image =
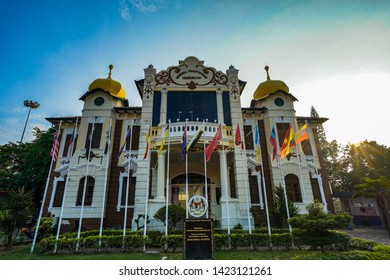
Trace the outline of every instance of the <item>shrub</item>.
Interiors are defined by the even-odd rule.
[[[346,248],[348,244],[346,236],[341,236],[340,234],[329,232],[330,229],[344,228],[346,224],[350,223],[351,219],[350,215],[346,213],[341,213],[336,215],[329,213],[325,213],[322,206],[318,201],[314,201],[306,206],[308,214],[296,216],[289,220],[291,226],[302,230],[299,237],[302,243],[309,245],[314,249],[320,247],[322,252],[324,252],[326,246],[330,246],[335,245],[341,247]]]
[[[249,241],[252,247],[256,250],[259,248],[257,247],[265,246],[269,246],[270,240],[268,233],[251,233],[253,234],[249,235]]]
[[[177,205],[172,204],[168,206],[168,230],[170,231],[174,229],[175,229],[177,223],[184,219],[186,216],[186,210],[183,208]],[[155,213],[154,218],[157,220],[161,222],[165,225],[166,217],[166,208],[167,207],[163,206]]]
[[[373,247],[379,243],[373,241],[357,238],[350,238],[349,240],[348,247],[353,249],[368,250],[373,250]]]
[[[214,236],[214,245],[217,250],[221,250],[223,248],[227,248],[229,247],[229,243],[228,234],[224,233],[215,233]]]
[[[161,246],[161,242],[162,234],[160,231],[147,231],[148,242],[147,245],[153,247],[159,247]]]
[[[160,244],[161,246],[164,250],[170,248],[172,249],[172,252],[175,252],[177,248],[183,248],[183,236],[181,235],[169,235],[167,236],[162,236],[161,238],[161,242]],[[167,243],[167,248],[165,248],[165,246]]]
[[[271,237],[272,245],[275,246],[283,246],[287,248],[285,249],[291,249],[292,245],[291,238],[291,234],[289,233],[281,233],[279,234],[272,234]]]
[[[243,233],[231,233],[230,236],[231,247],[234,249],[236,249],[239,247],[249,247],[250,245],[250,241],[249,234]]]

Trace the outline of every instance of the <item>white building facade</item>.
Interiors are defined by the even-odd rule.
[[[177,64],[159,72],[151,65],[144,69],[144,79],[135,82],[142,101],[142,107],[131,106],[132,101],[127,99],[121,84],[111,78],[111,69],[108,78],[93,80],[88,90],[80,99],[84,104],[81,116],[47,118],[53,125],[60,128],[61,141],[59,155],[51,174],[45,209],[61,219],[62,231],[74,230],[81,221],[84,229],[98,229],[103,215],[103,228],[139,228],[145,212],[150,219],[147,229],[162,230],[165,226],[154,218],[154,214],[168,203],[186,207],[186,201],[195,194],[207,197],[209,205],[209,217],[218,221],[223,229],[241,224],[245,229],[266,223],[266,206],[273,207],[274,187],[280,185],[285,186],[288,198],[304,213],[306,204],[318,198],[328,210],[332,211],[329,185],[321,157],[316,128],[327,119],[295,116],[294,104],[297,100],[282,81],[271,80],[267,72],[267,80],[259,85],[248,108],[241,107],[241,96],[246,83],[238,78],[238,70],[231,66],[224,72],[208,66],[195,57],[188,57]],[[304,124],[308,126],[309,139],[297,145],[286,159],[273,158],[273,147],[269,141],[273,126],[280,146],[289,127],[296,131]],[[221,124],[222,137],[209,161],[205,164],[204,148],[210,144]],[[189,150],[183,159],[181,153],[184,129],[189,143],[202,127],[203,133],[196,145]],[[237,124],[245,144],[245,150],[235,144]],[[169,136],[165,140],[162,151],[158,154],[169,122]],[[69,144],[74,128],[77,133],[73,147]],[[117,156],[126,141],[124,152]],[[87,151],[90,146],[90,156],[87,160]],[[111,137],[107,146],[107,132]],[[261,147],[260,159],[256,154]],[[254,219],[249,207],[258,218]]]

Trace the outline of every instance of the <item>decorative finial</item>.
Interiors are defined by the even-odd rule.
[[[268,72],[269,68],[267,64],[264,69],[266,70],[267,76],[267,80],[270,80],[269,71]]]
[[[110,69],[109,74],[110,79],[111,78],[113,66],[111,63],[109,66],[109,71]]]

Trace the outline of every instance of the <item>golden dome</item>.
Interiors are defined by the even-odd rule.
[[[259,100],[267,97],[271,94],[276,92],[277,91],[282,91],[288,93],[289,93],[289,89],[287,85],[282,81],[276,80],[271,80],[268,72],[269,68],[268,66],[264,66],[267,73],[267,79],[266,81],[259,84],[253,95],[253,99],[255,100]]]
[[[89,91],[96,89],[103,89],[104,91],[108,91],[110,94],[119,98],[125,98],[126,94],[121,85],[118,81],[114,80],[111,78],[111,74],[113,67],[113,65],[109,65],[109,74],[107,78],[105,79],[97,79],[92,82],[89,86]]]

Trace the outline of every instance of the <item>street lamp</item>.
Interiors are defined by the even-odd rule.
[[[35,109],[39,108],[40,104],[37,102],[30,100],[25,100],[23,104],[27,107],[29,108],[28,114],[23,131],[20,142],[21,145],[24,137],[24,136],[27,125],[29,118],[31,110],[31,109]]]

